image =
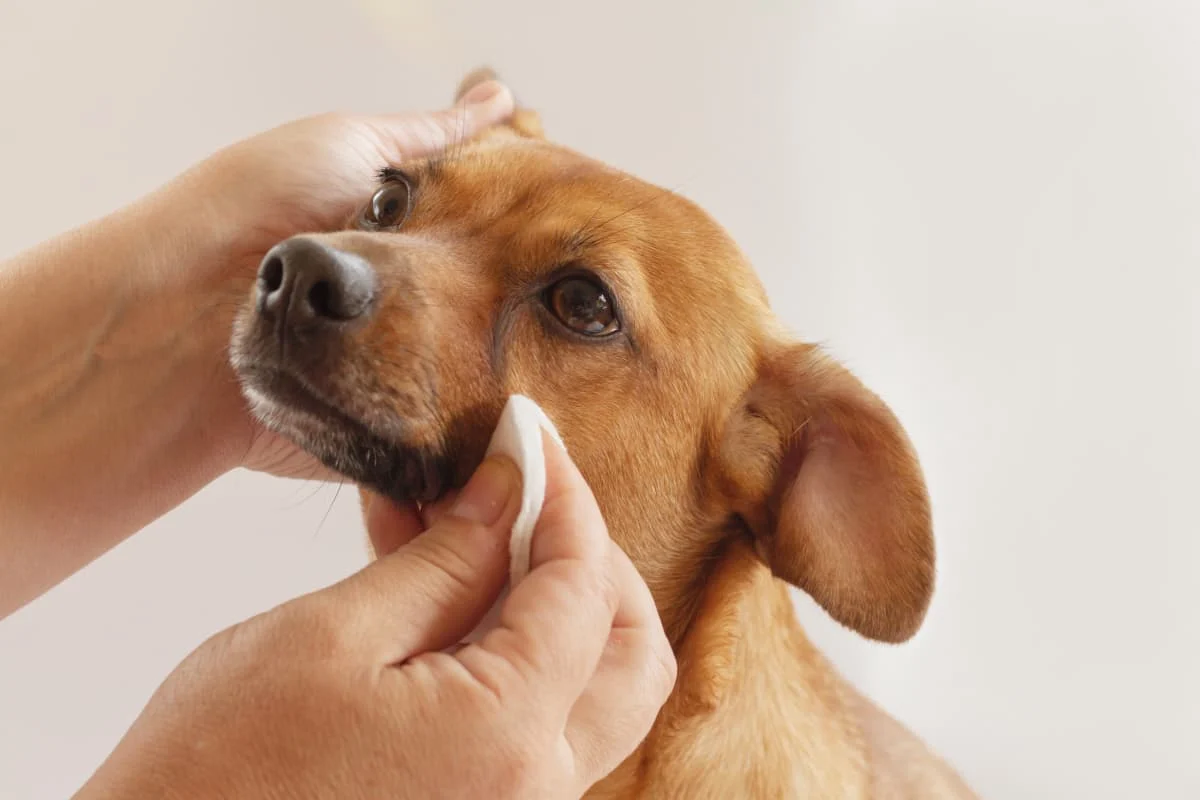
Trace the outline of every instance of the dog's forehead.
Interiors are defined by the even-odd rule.
[[[753,306],[758,313],[765,309],[765,291],[738,247],[719,224],[688,199],[564,147],[546,141],[512,137],[479,143],[448,159],[437,168],[441,177],[452,189],[445,212],[529,242],[562,242],[588,252],[623,256],[622,262],[638,272],[638,281],[661,297],[678,291],[687,295],[689,303],[679,305],[679,311],[733,304]]]
[[[643,210],[631,222],[659,213],[676,198],[663,190],[569,149],[541,140],[513,138],[499,141],[488,140],[434,163],[439,178],[454,187],[458,200],[469,205],[469,215],[493,218],[519,214],[529,221],[553,215],[563,222],[580,227],[598,224],[604,219],[597,212]]]

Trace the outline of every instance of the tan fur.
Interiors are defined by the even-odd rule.
[[[755,274],[726,233],[693,203],[543,140],[537,114],[522,108],[511,123],[430,163],[403,165],[417,184],[412,216],[395,232],[356,229],[323,237],[328,244],[367,258],[380,277],[378,307],[367,324],[344,335],[335,357],[310,376],[319,392],[384,437],[453,458],[456,485],[477,465],[507,394],[526,393],[546,408],[596,495],[615,540],[626,550],[651,588],[680,663],[678,686],[642,747],[589,795],[598,798],[916,798],[971,797],[970,792],[936,756],[842,680],[805,636],[793,612],[787,582],[802,588],[845,625],[877,640],[902,641],[917,631],[933,593],[934,553],[928,499],[917,458],[897,420],[882,401],[817,349],[781,335]],[[627,325],[623,334],[602,343],[564,335],[538,300],[550,276],[565,264],[592,270],[612,286]],[[461,84],[459,95],[493,74],[479,70]]]

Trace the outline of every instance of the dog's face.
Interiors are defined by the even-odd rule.
[[[347,232],[290,239],[269,253],[235,331],[234,361],[255,413],[265,422],[362,486],[402,503],[430,501],[463,483],[479,462],[508,394],[527,394],[545,408],[596,495],[614,537],[642,572],[669,621],[685,615],[712,561],[731,536],[752,537],[762,558],[782,577],[808,591],[839,620],[876,639],[903,640],[918,627],[931,593],[933,560],[927,500],[917,461],[891,412],[851,376],[809,346],[787,341],[777,330],[758,281],[727,234],[693,203],[543,140],[536,119],[522,110],[511,124],[435,161],[410,163],[381,173],[380,187]]]

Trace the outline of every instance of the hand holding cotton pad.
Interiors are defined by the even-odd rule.
[[[498,624],[499,610],[510,589],[528,574],[533,533],[545,500],[547,479],[542,431],[546,432],[562,447],[562,441],[553,424],[539,406],[529,398],[521,395],[511,395],[506,403],[485,455],[501,455],[511,459],[522,475],[522,490],[519,510],[511,530],[509,547],[510,557],[509,582],[480,624],[464,640],[465,644],[476,641]]]

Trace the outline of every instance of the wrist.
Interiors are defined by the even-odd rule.
[[[261,254],[232,221],[204,203],[205,193],[190,186],[189,174],[121,212],[118,228],[133,243],[139,262],[122,288],[123,315],[102,340],[99,356],[114,361],[143,361],[147,369],[159,373],[175,413],[174,440],[165,443],[202,463],[212,464],[212,479],[238,465],[238,446],[245,448],[247,429],[242,396],[229,362],[228,350],[235,316],[251,290]]]
[[[223,151],[132,205],[25,252],[0,267],[0,407],[0,539],[0,549],[22,557],[0,561],[0,617],[23,605],[245,460],[258,433],[248,413],[228,358],[232,322],[252,288],[258,262],[277,233],[246,221],[261,218],[263,181],[245,178],[252,172],[237,151]]]
[[[15,258],[0,271],[0,446],[6,457],[0,465],[0,549],[23,557],[0,561],[0,617],[33,598],[236,465],[248,433],[241,398],[225,353],[236,303],[232,283],[204,277],[224,257],[220,240],[206,240],[194,223],[170,219],[171,206],[150,198],[57,238]]]
[[[117,214],[106,222],[130,254],[120,288],[121,318],[107,330],[98,349],[99,356],[115,361],[143,360],[149,369],[169,377],[170,394],[162,398],[174,414],[173,438],[163,442],[175,453],[190,460],[211,479],[241,465],[256,431],[247,413],[244,399],[228,358],[234,318],[250,296],[261,257],[277,241],[276,234],[247,223],[247,207],[254,206],[253,187],[240,187],[228,179],[240,170],[229,151],[223,150]]]

